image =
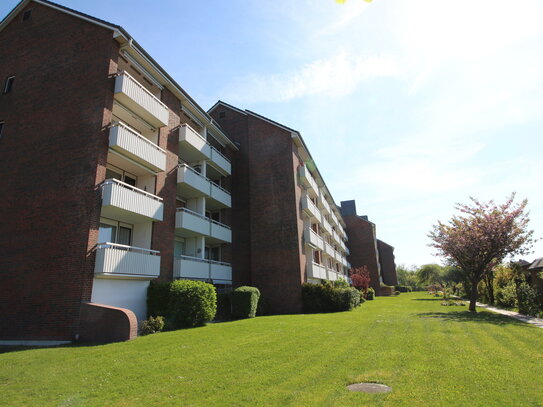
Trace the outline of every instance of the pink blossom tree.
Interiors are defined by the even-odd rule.
[[[518,204],[514,203],[515,194],[513,193],[504,204],[498,205],[491,201],[485,203],[471,197],[471,204],[458,204],[454,207],[462,214],[453,216],[446,224],[439,222],[434,226],[428,235],[432,242],[430,246],[436,248],[439,255],[445,258],[453,265],[457,266],[469,291],[470,300],[469,311],[476,312],[475,306],[477,299],[477,285],[487,274],[507,256],[522,255],[529,252],[533,244],[533,230],[528,229],[529,218],[526,209],[527,199]]]
[[[364,293],[364,297],[366,297],[369,286],[371,281],[370,274],[366,265],[358,268],[352,268],[350,271],[350,275],[353,286]]]

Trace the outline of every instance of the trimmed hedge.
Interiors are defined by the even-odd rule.
[[[235,289],[231,294],[231,301],[232,317],[236,319],[254,318],[256,314],[260,295],[260,291],[256,287],[242,286]]]
[[[217,311],[215,319],[222,321],[228,321],[232,319],[231,306],[230,293],[221,293],[217,295]]]
[[[360,305],[360,293],[357,289],[352,287],[348,288],[336,288],[331,284],[327,283],[319,284],[314,284],[306,283],[302,285],[302,295],[303,309],[305,313],[321,313],[347,311],[352,309]]]
[[[170,330],[205,325],[205,323],[212,320],[216,314],[217,306],[217,299],[215,287],[211,284],[199,281],[185,280],[177,280],[173,282],[161,283],[151,282],[149,286],[147,295],[148,313],[148,317],[164,316],[165,320],[165,329]]]
[[[396,285],[396,290],[400,292],[412,292],[412,287],[408,286],[404,286],[398,285],[397,287]]]

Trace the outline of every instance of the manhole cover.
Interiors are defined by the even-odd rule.
[[[384,393],[392,391],[391,387],[382,384],[374,383],[358,383],[347,386],[347,389],[354,392],[375,393]]]

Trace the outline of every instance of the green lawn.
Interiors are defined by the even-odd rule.
[[[0,406],[286,406],[496,406],[543,406],[543,329],[484,311],[472,316],[462,307],[442,307],[439,300],[424,293],[411,293],[367,302],[355,311],[335,314],[260,317],[255,319],[209,325],[201,328],[151,335],[130,342],[90,347],[70,347],[13,351],[0,354]],[[344,386],[359,381],[381,382],[393,387],[392,393],[372,395],[348,392]]]

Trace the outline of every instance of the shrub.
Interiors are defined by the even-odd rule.
[[[360,305],[360,300],[361,292],[354,287],[344,288],[336,288],[327,281],[322,284],[313,284],[307,283],[302,285],[302,299],[304,312],[309,313],[321,313],[347,311],[352,309]]]
[[[168,329],[175,329],[187,327],[202,326],[207,322],[212,320],[216,314],[217,304],[217,299],[215,287],[211,284],[199,281],[183,280],[178,280],[171,283],[169,293],[168,309],[166,315],[166,324]]]
[[[232,319],[231,306],[230,293],[217,293],[217,310],[215,318],[220,321],[227,321]]]
[[[400,295],[400,291],[396,290],[394,293],[394,295]]]
[[[256,314],[260,295],[260,291],[256,287],[242,286],[234,290],[231,295],[232,317],[237,319],[254,318]]]
[[[261,295],[258,301],[257,309],[256,314],[258,316],[268,315],[269,313],[269,303],[267,299]]]
[[[374,300],[375,296],[375,290],[371,287],[367,289],[366,300]]]
[[[167,311],[169,298],[169,294],[171,282],[167,282],[163,283],[154,281],[151,281],[147,292],[147,316],[149,317],[153,316],[166,315]]]
[[[412,292],[412,287],[408,286],[403,286],[399,285],[401,286],[396,286],[396,290],[400,292]]]
[[[366,299],[364,294],[363,291],[359,291],[360,297],[360,305],[362,305],[365,301],[366,303]]]
[[[540,311],[539,306],[537,302],[537,294],[535,290],[526,282],[521,282],[517,287],[517,294],[519,313],[526,315],[533,316],[538,316]]]
[[[147,320],[142,321],[141,328],[141,335],[147,335],[159,332],[163,330],[164,328],[165,323],[164,321],[164,317],[160,316],[156,316],[158,317],[151,317]]]
[[[513,282],[502,287],[495,287],[495,300],[497,305],[501,307],[508,308],[513,308],[518,306],[516,288]]]
[[[339,278],[332,283],[333,287],[338,288],[348,288],[350,287],[349,283],[345,280],[341,278]]]

